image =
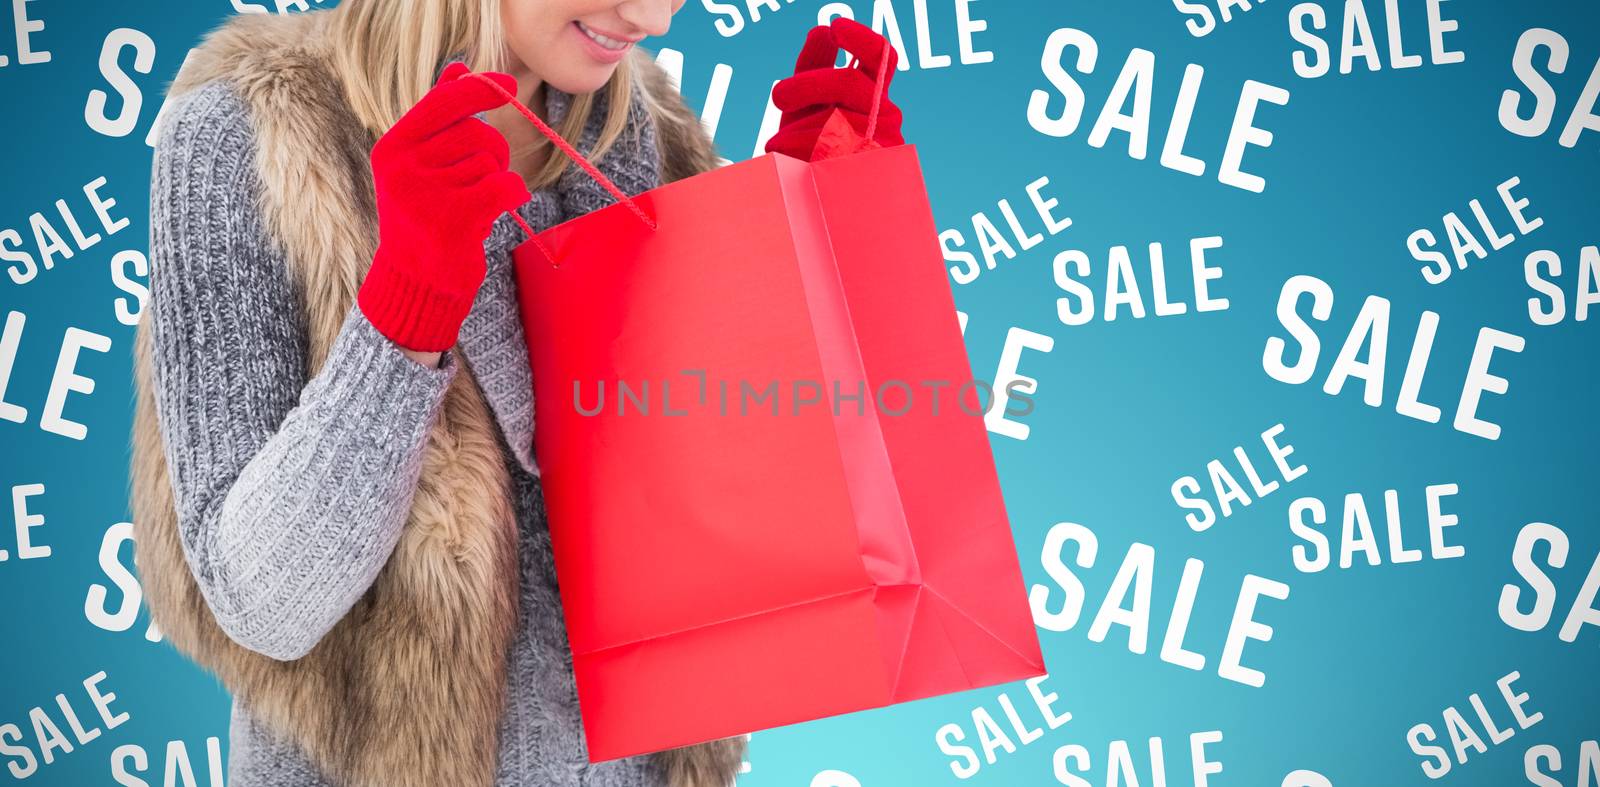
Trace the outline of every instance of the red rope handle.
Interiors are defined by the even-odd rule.
[[[622,203],[626,205],[651,231],[657,229],[657,224],[642,208],[564,139],[534,113],[500,85],[482,73],[474,73],[470,75],[485,83],[504,98],[565,154],[582,168]],[[517,211],[511,211],[512,218],[554,266],[558,266],[554,257],[532,229],[523,219]]]
[[[470,74],[488,85],[529,121],[545,136],[629,209],[653,231],[658,225],[643,209],[539,117],[496,82],[482,73]],[[873,139],[880,111],[889,60],[890,43],[886,40],[876,72],[875,87],[869,113],[865,137]],[[554,267],[559,267],[554,256],[518,212],[512,210],[511,217]],[[857,60],[853,55],[847,67],[854,67]]]
[[[873,139],[880,111],[881,101],[885,91],[884,85],[889,59],[890,43],[885,39],[884,49],[881,54],[874,83],[875,87],[868,117],[868,121],[865,135],[868,140]],[[853,67],[858,60],[853,54],[851,59],[846,68]]]

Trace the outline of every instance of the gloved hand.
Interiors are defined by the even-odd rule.
[[[765,150],[810,160],[816,141],[832,111],[837,108],[858,134],[865,135],[874,89],[883,91],[873,139],[883,147],[905,144],[900,132],[902,117],[900,109],[887,98],[889,84],[896,72],[898,54],[883,38],[868,27],[849,18],[836,17],[829,26],[815,26],[809,33],[797,61],[794,75],[779,82],[772,93],[774,105],[783,112],[778,132],[766,143]],[[859,62],[854,68],[834,68],[840,48],[854,55]],[[880,60],[887,53],[889,60],[882,85],[874,84]]]
[[[380,242],[356,301],[375,328],[400,346],[415,351],[444,351],[453,345],[486,274],[484,243],[497,217],[527,201],[531,197],[520,175],[509,171],[509,144],[496,129],[472,116],[507,103],[503,97],[477,78],[460,78],[471,72],[463,63],[452,63],[444,70],[435,86],[377,141],[370,154],[375,188]],[[514,96],[517,82],[506,74],[488,74]]]

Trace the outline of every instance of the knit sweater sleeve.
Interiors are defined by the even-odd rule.
[[[368,589],[391,554],[409,514],[427,436],[457,365],[449,352],[437,370],[414,363],[352,307],[324,363],[313,377],[307,370],[307,329],[282,250],[270,238],[259,205],[261,186],[254,164],[255,140],[247,107],[225,83],[214,82],[175,100],[160,132],[152,173],[150,309],[155,350],[155,392],[185,554],[204,597],[221,628],[240,645],[279,660],[306,655]]]

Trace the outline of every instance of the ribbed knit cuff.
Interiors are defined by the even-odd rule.
[[[358,305],[373,326],[399,346],[415,351],[430,352],[447,350],[455,343],[462,323],[470,311],[474,300],[475,292],[450,292],[408,276],[399,266],[388,263],[381,247],[358,292]]]

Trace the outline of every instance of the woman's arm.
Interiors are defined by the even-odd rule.
[[[456,366],[447,353],[438,369],[414,362],[353,307],[318,375],[308,378],[306,325],[281,251],[271,242],[259,209],[254,137],[245,105],[223,83],[214,83],[185,97],[167,116],[156,152],[152,186],[151,309],[156,349],[156,393],[184,548],[200,587],[219,625],[240,645],[281,660],[306,654],[369,587],[393,550],[408,516],[426,437]]]

